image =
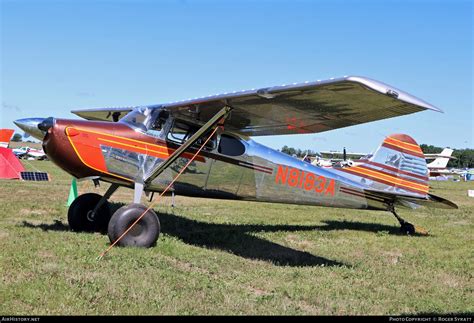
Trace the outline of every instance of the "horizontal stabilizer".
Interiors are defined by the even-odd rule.
[[[415,204],[415,206],[423,206],[431,208],[456,209],[459,207],[454,203],[446,199],[428,193],[425,198],[417,197],[409,195],[399,194],[390,192],[386,192],[374,190],[367,190],[366,188],[365,192],[382,198],[385,200],[393,202],[393,203],[405,206],[414,207],[414,206],[409,204]]]

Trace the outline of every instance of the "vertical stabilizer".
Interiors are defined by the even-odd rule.
[[[428,170],[424,155],[421,149],[414,139],[407,135],[403,134],[394,134],[387,137],[378,148],[370,159],[364,160],[356,166],[344,168],[344,171],[361,177],[363,182],[372,190],[376,191],[409,196],[425,198],[428,194],[429,189],[428,182]]]

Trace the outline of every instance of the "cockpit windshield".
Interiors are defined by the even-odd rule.
[[[133,127],[134,128],[144,132],[153,131],[160,131],[162,127],[168,116],[168,112],[165,111],[158,108],[138,107],[129,113],[119,121]]]

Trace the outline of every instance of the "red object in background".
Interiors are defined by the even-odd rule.
[[[13,153],[11,149],[0,147],[0,178],[7,179],[20,179],[20,173],[25,170],[23,166],[17,157]]]
[[[14,132],[14,130],[12,129],[0,129],[0,147],[7,147]]]

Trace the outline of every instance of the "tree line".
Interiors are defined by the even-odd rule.
[[[312,150],[308,149],[306,150],[296,149],[292,147],[289,147],[286,145],[282,147],[281,152],[285,153],[291,156],[295,156],[295,155],[299,158],[301,158],[305,156],[305,155],[314,156],[316,155],[316,152]]]

